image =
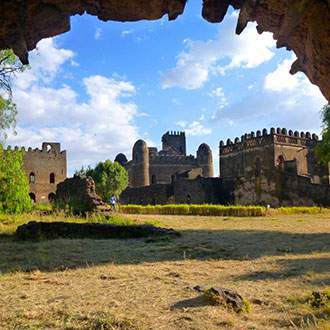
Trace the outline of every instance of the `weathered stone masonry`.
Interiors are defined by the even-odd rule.
[[[20,149],[24,152],[24,169],[29,180],[30,196],[32,200],[38,203],[47,203],[53,200],[55,196],[57,184],[65,180],[67,176],[67,158],[66,151],[61,151],[60,143],[44,142],[41,150],[37,148],[36,149],[28,148],[27,151],[24,147]],[[15,150],[19,150],[19,148],[15,146]],[[12,149],[9,146],[8,149]]]
[[[153,204],[180,203],[205,203],[238,204],[246,205],[257,204],[276,206],[285,205],[319,205],[330,206],[330,166],[320,165],[315,158],[314,151],[316,146],[319,142],[317,136],[313,134],[272,127],[268,133],[267,129],[240,136],[242,138],[235,138],[234,142],[228,139],[226,143],[220,141],[219,151],[220,173],[218,178],[203,177],[196,169],[176,174],[172,182],[128,189],[121,195],[122,203]]]
[[[178,173],[193,170],[200,169],[202,177],[213,177],[213,162],[211,149],[205,144],[201,144],[197,151],[196,157],[186,154],[186,140],[184,132],[168,132],[162,136],[162,150],[158,151],[155,147],[148,147],[146,143],[142,140],[138,140],[133,147],[132,156],[132,161],[127,161],[126,155],[120,154],[114,159],[121,164],[127,169],[129,176],[129,187],[136,187],[147,186],[157,184],[166,184],[172,182]]]

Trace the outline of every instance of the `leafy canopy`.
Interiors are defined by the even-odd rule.
[[[26,174],[23,169],[23,152],[16,150],[6,150],[5,152],[0,144],[0,212],[11,213],[20,213],[31,210],[32,206],[32,202],[29,193],[29,186]]]
[[[16,123],[15,120],[17,112],[16,106],[12,99],[12,79],[17,72],[23,71],[25,67],[21,63],[15,55],[11,50],[0,50],[0,142],[6,138],[6,135],[5,131],[15,126]]]
[[[104,201],[108,201],[111,196],[113,195],[118,197],[121,193],[128,185],[128,174],[125,168],[117,162],[113,162],[107,159],[106,161],[98,163],[94,169],[90,168],[85,169],[83,168],[76,173],[81,175],[81,174],[92,177],[95,183],[96,191],[99,195]]]
[[[328,104],[323,107],[322,111],[323,123],[322,140],[318,145],[316,149],[316,153],[322,163],[327,164],[330,160],[330,104]]]

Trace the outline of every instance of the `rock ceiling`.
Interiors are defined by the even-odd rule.
[[[240,11],[235,33],[240,34],[249,22],[257,21],[257,32],[271,31],[277,42],[277,48],[284,47],[296,53],[297,59],[292,65],[291,74],[301,71],[305,73],[313,84],[318,85],[325,97],[330,101],[330,0],[203,0],[202,17],[212,23],[221,22],[226,14],[228,7],[232,6]],[[86,13],[97,16],[102,21],[136,21],[144,19],[153,20],[158,19],[165,15],[171,20],[176,19],[178,15],[183,14],[186,0],[46,0],[13,0],[0,2],[0,49],[12,48],[19,57],[23,63],[28,63],[28,52],[36,47],[37,42],[43,38],[50,37],[66,32],[70,30],[70,16]]]

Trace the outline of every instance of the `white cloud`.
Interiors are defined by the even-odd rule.
[[[124,30],[121,32],[121,36],[124,37],[125,37],[130,34],[134,33],[134,30],[132,29],[128,29],[130,30]]]
[[[176,66],[162,73],[161,78],[161,82],[162,88],[180,87],[189,90],[201,88],[209,78],[211,74],[223,75],[229,70],[236,68],[254,68],[271,59],[274,55],[272,48],[276,45],[270,33],[264,33],[260,35],[257,33],[255,24],[249,24],[242,34],[238,36],[234,34],[235,17],[229,16],[221,33],[213,40],[202,41],[184,40],[185,50],[180,53],[177,58]]]
[[[222,87],[218,87],[214,89],[209,93],[209,97],[210,96],[217,99],[218,107],[219,108],[221,109],[228,105],[228,103],[227,99],[225,95]]]
[[[212,133],[212,131],[210,128],[206,128],[200,120],[195,120],[194,122],[188,123],[184,121],[179,121],[175,124],[184,130],[187,136],[203,136],[208,135]]]
[[[61,71],[63,64],[72,59],[74,55],[71,51],[59,48],[52,39],[41,41],[38,45],[39,52],[32,52],[30,59],[31,69],[17,76],[14,85],[14,100],[18,107],[18,118],[17,135],[10,134],[8,144],[40,147],[42,141],[56,141],[61,142],[63,148],[68,149],[69,166],[72,170],[108,158],[113,159],[118,152],[124,152],[129,153],[132,145],[138,137],[138,130],[134,122],[135,118],[139,115],[136,104],[129,100],[136,91],[135,87],[132,83],[118,78],[95,75],[85,77],[82,81],[82,85],[86,94],[85,101],[81,101],[80,96],[72,87],[65,85],[54,88],[52,82]],[[41,62],[45,63],[45,67],[41,68]],[[50,60],[55,58],[55,63]]]
[[[302,73],[298,73],[293,76],[289,74],[290,65],[296,59],[292,56],[279,63],[276,69],[265,76],[262,87],[257,93],[255,90],[256,85],[254,84],[248,95],[239,101],[217,111],[215,118],[222,123],[227,123],[232,122],[237,130],[241,129],[243,133],[252,129],[262,129],[263,127],[280,126],[295,130],[309,130],[318,133],[321,127],[320,110],[327,101],[316,86],[311,84],[307,77]]]
[[[94,37],[95,40],[99,40],[102,36],[102,35],[103,32],[101,28],[96,28],[95,32]]]

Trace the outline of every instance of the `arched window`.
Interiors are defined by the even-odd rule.
[[[277,159],[277,165],[279,166],[283,164],[285,160],[283,156],[284,155],[279,155]]]
[[[54,173],[50,173],[50,183],[53,184],[55,183],[55,174]]]
[[[55,193],[50,193],[48,196],[48,201],[51,203],[55,201],[55,197],[56,197]]]
[[[35,176],[34,172],[31,172],[29,175],[29,183],[35,183]]]
[[[158,183],[157,182],[157,180],[156,175],[152,175],[151,179],[151,183],[154,184]]]
[[[31,199],[35,204],[36,201],[36,195],[33,193],[29,193],[29,195]]]

